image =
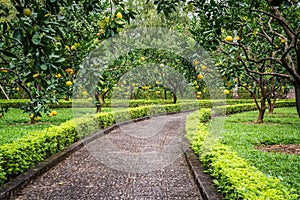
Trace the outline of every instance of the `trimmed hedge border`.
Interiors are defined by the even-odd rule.
[[[21,189],[23,188],[33,180],[47,171],[58,164],[69,156],[74,152],[81,148],[86,144],[104,135],[109,133],[118,127],[126,125],[135,122],[141,121],[149,118],[149,116],[145,117],[115,124],[104,129],[96,132],[93,134],[81,140],[74,143],[68,147],[37,164],[35,167],[31,168],[25,172],[9,182],[5,184],[0,187],[0,199],[10,199],[16,196]],[[169,113],[172,114],[174,113]]]
[[[38,132],[33,132],[30,134],[11,143],[0,146],[0,181],[1,185],[13,179],[24,172],[52,155],[61,151],[72,144],[86,137],[99,130],[115,124],[117,122],[122,122],[134,119],[146,117],[153,115],[183,111],[194,110],[198,108],[198,104],[192,103],[185,103],[181,104],[175,104],[155,106],[145,106],[134,108],[130,108],[126,110],[96,114],[94,117],[86,117],[76,118],[69,121],[65,122],[58,126],[51,127]]]
[[[191,115],[188,117],[186,129],[188,139],[195,154],[200,155],[200,162],[207,168],[207,172],[215,179],[214,182],[218,189],[224,196],[225,199],[276,199],[280,200],[293,199],[298,199],[299,195],[290,190],[280,183],[279,179],[267,176],[254,167],[250,166],[244,159],[239,157],[236,152],[230,150],[228,146],[221,144],[217,141],[212,147],[211,149],[206,148],[204,149],[205,141],[210,134],[209,132],[207,123],[211,117],[212,111],[209,109],[202,109],[198,112],[199,116],[195,117],[198,119],[198,127],[192,127],[193,123],[188,120],[193,120]],[[224,110],[226,107],[226,114],[231,114],[248,111],[256,110],[256,104],[242,104],[240,105],[232,105],[213,108]],[[295,102],[285,101],[281,101],[276,104],[276,107],[282,107],[295,106]]]
[[[156,106],[145,106],[134,108],[130,108],[126,111],[120,111],[104,113],[100,113],[93,117],[83,117],[74,119],[61,124],[60,126],[54,126],[39,132],[35,132],[14,142],[0,146],[0,183],[1,185],[13,179],[27,170],[54,154],[60,152],[67,147],[76,142],[99,130],[99,129],[108,127],[118,122],[126,121],[132,119],[143,118],[152,115],[167,113],[171,113],[183,111],[194,110],[199,108],[199,102],[190,102],[186,101],[185,103],[177,104],[171,104]],[[211,106],[211,102],[207,100],[204,104]],[[219,107],[213,107],[217,109]]]
[[[104,107],[131,107],[131,108],[135,107],[162,104],[160,105],[172,104],[172,100],[130,100],[116,101],[112,103],[112,102],[108,100],[103,106]],[[219,103],[225,103],[231,105],[245,103],[253,103],[253,99],[242,99],[236,100],[232,99],[224,100],[207,100],[203,99],[205,100],[179,100],[179,103],[199,103],[200,108],[201,107],[210,107],[215,106]],[[15,99],[11,100],[0,100],[0,107],[17,108],[19,108],[23,106],[25,102],[30,102],[30,100],[26,99]],[[72,101],[59,100],[59,104],[49,104],[50,109],[51,108],[72,108]],[[76,104],[81,105],[81,104],[80,100],[76,100]],[[84,101],[82,101],[82,104],[87,103]]]

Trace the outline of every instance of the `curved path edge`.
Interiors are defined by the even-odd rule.
[[[106,128],[96,132],[89,136],[73,144],[61,151],[55,154],[44,160],[9,182],[6,183],[0,187],[0,199],[11,199],[17,196],[18,192],[22,190],[27,185],[34,181],[36,178],[45,173],[58,164],[67,158],[73,153],[84,146],[86,144],[104,135],[109,133],[115,129],[122,126],[136,122],[145,120],[151,118],[148,116],[123,122],[115,124]],[[212,179],[208,174],[204,174],[204,169],[199,160],[192,150],[189,147],[188,150],[184,152],[184,156],[195,181],[198,187],[199,191],[201,195],[204,200],[214,200],[223,199],[221,194],[217,192],[217,190],[213,184]],[[188,111],[167,113],[169,115],[187,112],[192,112],[193,110]],[[166,114],[158,114],[156,115],[152,115],[151,117],[161,116]]]
[[[186,160],[190,170],[197,185],[201,195],[204,200],[222,200],[223,198],[222,194],[219,193],[214,185],[211,177],[209,174],[205,174],[204,171],[205,170],[198,158],[192,150],[193,149],[189,148],[184,152],[184,156]]]

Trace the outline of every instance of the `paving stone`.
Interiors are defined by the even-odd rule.
[[[19,194],[16,199],[21,200],[28,199],[32,200],[39,199],[63,200],[84,199],[138,199],[136,200],[168,199],[172,200],[177,199],[190,199],[194,200],[201,199],[198,188],[190,172],[183,154],[181,140],[184,136],[184,124],[186,113],[178,114],[161,117],[157,117],[127,125],[121,128],[116,129],[107,135],[99,138],[86,145],[72,154],[66,159],[38,178],[19,192]]]

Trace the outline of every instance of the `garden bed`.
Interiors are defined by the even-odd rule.
[[[215,183],[226,199],[298,199],[300,189],[298,181],[300,179],[299,168],[299,155],[263,152],[254,148],[255,146],[263,144],[273,145],[282,143],[289,144],[300,144],[300,135],[299,137],[300,121],[297,117],[295,108],[277,108],[274,115],[267,115],[265,120],[268,125],[260,124],[248,124],[244,122],[255,121],[257,115],[256,111],[241,113],[227,117],[222,130],[222,134],[216,133],[217,138],[210,143],[208,142],[211,138],[213,129],[209,129],[207,122],[211,114],[209,109],[201,109],[200,116],[196,113],[193,115],[189,116],[186,129],[188,138],[195,153],[199,154],[201,162],[206,166],[207,170],[215,180]],[[247,110],[244,105],[236,105],[234,109],[228,109],[227,113],[234,113]],[[196,123],[200,124],[197,127],[192,125]],[[200,117],[201,122],[197,121]]]

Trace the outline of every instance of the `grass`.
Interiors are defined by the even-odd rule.
[[[290,188],[295,188],[300,194],[300,155],[274,153],[268,152],[263,152],[255,149],[255,145],[266,144],[300,144],[300,118],[298,118],[295,108],[277,108],[272,116],[268,114],[264,118],[265,124],[257,124],[253,123],[256,119],[257,115],[256,111],[243,113],[232,115],[227,117],[224,124],[224,130],[222,134],[222,143],[230,146],[233,150],[238,152],[239,156],[244,158],[252,165],[256,167],[261,171],[268,175],[274,176],[278,178]]]
[[[13,142],[19,138],[23,137],[33,131],[38,131],[53,125],[58,125],[73,118],[75,116],[80,116],[84,115],[88,113],[95,113],[95,108],[89,110],[80,108],[76,109],[68,108],[60,108],[54,109],[58,112],[57,116],[51,117],[51,118],[44,114],[39,122],[35,124],[29,124],[30,120],[28,114],[24,113],[21,109],[14,108],[10,108],[3,118],[0,119],[0,145]],[[111,108],[103,108],[103,112],[111,111]]]

